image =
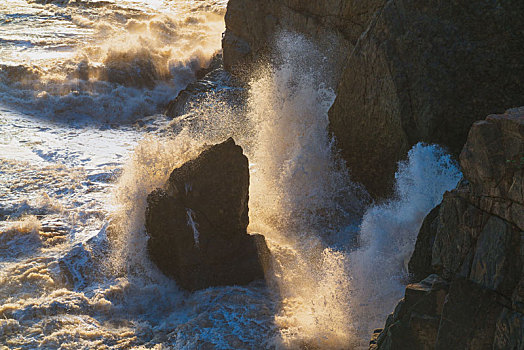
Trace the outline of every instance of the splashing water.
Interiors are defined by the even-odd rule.
[[[304,348],[343,349],[364,346],[372,328],[382,326],[386,315],[402,293],[405,268],[423,217],[457,181],[460,175],[447,155],[436,146],[416,145],[398,171],[396,200],[370,207],[370,197],[357,185],[353,184],[343,162],[338,159],[326,126],[334,94],[325,77],[330,75],[330,62],[311,42],[296,34],[284,33],[276,38],[277,58],[254,72],[245,106],[235,106],[212,93],[194,105],[190,114],[169,122],[156,115],[143,127],[87,127],[63,120],[83,118],[92,121],[125,122],[158,112],[163,104],[194,78],[194,71],[206,63],[219,45],[225,1],[55,1],[51,4],[28,4],[21,0],[8,0],[40,26],[43,42],[24,30],[21,17],[11,16],[9,6],[0,4],[0,20],[12,27],[0,36],[12,44],[0,44],[0,96],[7,109],[0,109],[0,129],[13,137],[7,142],[0,141],[0,193],[5,197],[0,208],[0,343],[22,348],[148,348],[287,349]],[[174,282],[161,274],[147,256],[144,214],[149,192],[163,186],[172,170],[198,155],[208,145],[233,136],[250,159],[250,231],[265,234],[275,263],[268,285],[256,282],[244,287],[218,287],[192,293],[180,291]],[[12,53],[22,37],[29,38],[21,59]],[[11,116],[22,111],[41,117],[44,121]],[[49,28],[58,28],[69,34],[57,39]],[[111,236],[111,244],[106,248],[104,236]],[[62,124],[46,122],[56,117]]]
[[[141,275],[149,274],[153,280],[159,280],[150,273],[156,269],[150,266],[145,251],[147,240],[143,227],[146,197],[155,187],[162,186],[173,168],[196,156],[205,144],[212,144],[231,136],[242,146],[251,162],[250,209],[250,231],[263,233],[268,240],[275,262],[275,284],[278,298],[271,297],[267,300],[269,308],[278,307],[278,312],[264,321],[265,327],[273,333],[278,328],[278,337],[265,335],[276,347],[291,348],[303,345],[338,348],[345,348],[354,334],[349,318],[349,277],[347,273],[347,252],[342,247],[347,247],[354,240],[348,227],[362,215],[367,198],[365,192],[351,182],[343,164],[333,155],[333,143],[327,132],[327,112],[334,98],[333,92],[327,87],[321,85],[321,76],[306,66],[296,64],[307,53],[312,60],[321,55],[312,44],[300,36],[284,33],[278,40],[281,52],[288,54],[279,64],[265,66],[252,82],[244,126],[238,126],[240,118],[219,101],[202,104],[215,106],[213,110],[197,110],[199,126],[184,128],[171,140],[149,140],[141,143],[121,178],[117,199],[121,210],[117,213],[118,221],[124,223],[118,230],[122,235],[116,259],[127,266],[126,271],[144,271]]]
[[[2,103],[26,113],[59,120],[86,117],[101,121],[118,122],[129,122],[141,117],[154,114],[190,82],[195,79],[195,71],[207,65],[212,56],[221,46],[220,40],[224,27],[224,4],[220,2],[177,1],[154,6],[146,1],[66,2],[55,4],[27,4],[25,0],[9,0],[7,4],[0,4],[0,20],[5,29],[0,36],[1,49],[0,54],[0,95]]]
[[[355,287],[351,297],[353,322],[357,323],[360,337],[365,339],[376,328],[382,327],[385,321],[385,314],[392,311],[398,300],[402,298],[407,277],[407,265],[413,251],[418,233],[424,218],[441,200],[444,192],[453,189],[461,178],[461,174],[455,162],[438,146],[419,143],[410,150],[406,161],[400,163],[396,176],[395,199],[369,208],[365,214],[361,223],[359,240],[361,248],[350,254],[350,269],[353,283]]]
[[[252,82],[251,89],[249,118],[255,127],[255,139],[252,153],[249,158],[254,162],[250,191],[250,229],[264,233],[269,240],[271,249],[277,261],[277,281],[281,298],[281,309],[274,319],[281,330],[281,344],[286,347],[308,346],[342,348],[348,345],[354,333],[349,320],[349,299],[350,283],[346,268],[347,255],[344,251],[329,246],[326,242],[339,243],[352,240],[351,232],[343,232],[348,225],[356,220],[363,210],[365,193],[351,182],[343,164],[335,158],[332,141],[327,132],[328,119],[327,112],[334,99],[333,91],[322,83],[322,72],[327,62],[322,62],[322,56],[309,41],[297,35],[283,34],[276,39],[280,61],[276,67],[269,66],[264,68],[259,77]]]

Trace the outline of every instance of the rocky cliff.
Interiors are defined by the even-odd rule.
[[[524,79],[524,4],[521,0],[494,1],[476,0],[461,1],[369,0],[364,1],[350,0],[311,1],[285,0],[230,0],[226,16],[226,31],[223,42],[225,68],[234,72],[241,72],[251,63],[272,50],[274,34],[283,29],[303,33],[326,50],[333,61],[332,83],[338,84],[336,101],[330,111],[330,128],[335,136],[343,158],[347,161],[354,180],[361,181],[375,197],[386,197],[391,190],[397,163],[416,142],[423,141],[441,144],[457,155],[464,144],[471,124],[481,115],[504,111],[506,107],[524,104],[521,83]]]
[[[354,46],[362,32],[366,29],[371,18],[377,10],[384,4],[386,0],[370,0],[364,1],[350,0],[305,1],[297,0],[229,0],[226,16],[226,30],[223,40],[224,65],[227,70],[237,73],[243,72],[246,67],[269,54],[275,45],[274,40],[276,34],[283,30],[297,32],[305,35],[318,44],[323,51],[329,51],[329,57],[333,65],[334,84],[338,83],[338,78],[346,63],[346,57]]]
[[[509,111],[502,115],[492,115],[485,120],[474,123],[460,157],[464,178],[456,189],[446,194],[441,204],[427,216],[419,234],[415,250],[408,267],[414,278],[424,280],[408,286],[404,297],[386,323],[385,330],[375,334],[371,349],[524,349],[524,108]]]

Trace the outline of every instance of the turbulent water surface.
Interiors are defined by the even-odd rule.
[[[254,72],[244,102],[231,101],[212,91],[193,106],[189,116],[171,120],[161,114],[167,103],[195,78],[197,70],[208,65],[220,46],[226,0],[82,0],[45,1],[7,0],[0,2],[0,344],[10,348],[114,349],[149,348],[199,349],[324,348],[340,349],[365,347],[371,328],[379,327],[402,293],[406,265],[423,218],[446,191],[454,187],[460,175],[450,158],[436,146],[417,144],[398,169],[396,199],[374,206],[363,189],[350,181],[350,172],[336,156],[327,128],[327,112],[336,95],[324,82],[329,72],[329,53],[321,53],[308,40],[291,33],[282,33],[275,41],[279,64],[262,65]],[[163,185],[172,169],[197,155],[208,144],[221,141],[233,135],[250,159],[250,231],[265,234],[275,261],[267,285],[259,281],[247,286],[211,288],[193,293],[183,292],[150,263],[145,248],[144,215],[147,193]]]

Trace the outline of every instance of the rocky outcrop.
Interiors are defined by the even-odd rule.
[[[195,159],[174,170],[170,176],[165,189],[157,189],[148,196],[148,206],[146,212],[146,229],[149,235],[148,249],[151,259],[165,274],[174,278],[180,286],[191,291],[220,285],[246,284],[254,280],[264,278],[264,266],[268,267],[269,253],[263,235],[247,235],[248,217],[248,200],[249,178],[248,160],[243,154],[242,148],[231,139],[208,149]]]
[[[223,70],[221,54],[216,54],[212,59],[208,67],[198,70],[195,75],[197,80],[188,84],[185,89],[179,92],[176,98],[169,102],[164,113],[167,116],[173,118],[183,115],[189,112],[192,104],[196,104],[198,100],[204,98],[207,94],[220,88],[222,83],[230,81],[228,73]]]
[[[458,156],[464,144],[471,124],[481,115],[496,112],[502,113],[508,106],[523,105],[522,84],[524,77],[524,1],[441,1],[391,0],[380,10],[346,61],[346,67],[337,90],[337,98],[330,111],[330,129],[336,137],[338,145],[352,172],[353,179],[363,183],[376,198],[390,194],[397,164],[413,145],[421,141],[441,144]]]
[[[432,346],[424,347],[423,344],[435,344],[437,337],[438,328],[443,311],[443,306],[445,302],[445,298],[448,293],[449,285],[445,280],[433,274],[429,276],[421,282],[408,285],[405,293],[405,297],[396,307],[394,313],[389,316],[386,322],[385,331],[375,333],[375,338],[370,345],[370,349],[376,350],[377,349],[432,349]]]
[[[274,40],[277,33],[283,30],[287,30],[304,34],[318,44],[322,51],[329,52],[336,84],[344,66],[346,58],[349,52],[367,26],[374,13],[384,4],[385,0],[369,0],[365,1],[353,0],[305,1],[297,0],[229,0],[226,16],[226,30],[223,41],[224,64],[226,69],[237,73],[242,72],[253,62],[271,53],[275,45]]]
[[[460,157],[464,178],[456,189],[446,194],[441,204],[427,216],[418,237],[415,251],[409,264],[410,271],[419,279],[432,272],[423,282],[406,287],[406,295],[389,318],[384,331],[373,340],[372,349],[405,349],[404,344],[410,344],[410,349],[524,349],[524,124],[524,108],[507,111],[505,115],[493,115],[473,125]],[[413,300],[413,288],[424,291]],[[437,288],[445,297],[435,295],[435,281],[439,281]],[[437,305],[432,309],[421,309],[419,305]]]
[[[517,0],[487,2],[479,0],[462,1],[368,0],[364,1],[352,0],[306,1],[292,0],[230,0],[228,6],[223,46],[225,69],[241,74],[253,62],[272,52],[275,46],[274,35],[283,29],[303,33],[318,45],[331,61],[332,77],[325,77],[329,83],[338,84],[336,100],[330,111],[330,130],[335,136],[342,155],[351,169],[352,179],[362,183],[376,198],[388,196],[391,192],[398,161],[404,158],[411,147],[421,141],[441,144],[457,156],[465,143],[469,128],[479,115],[503,111],[508,106],[522,105],[524,101],[521,87],[524,80],[524,2]]]

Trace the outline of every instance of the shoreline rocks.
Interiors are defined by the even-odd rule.
[[[423,223],[409,267],[416,278],[423,278],[431,272],[430,279],[438,279],[449,285],[449,289],[440,300],[439,312],[418,309],[408,305],[413,284],[406,288],[406,295],[393,314],[389,316],[384,330],[379,336],[375,334],[369,349],[402,349],[401,345],[411,344],[413,349],[522,349],[524,345],[524,178],[524,107],[507,111],[504,115],[492,115],[474,124],[460,158],[465,179],[453,191],[446,193],[441,204],[428,215]],[[428,288],[416,303],[431,303],[435,301]]]
[[[212,146],[195,159],[172,171],[164,189],[157,189],[148,196],[148,206],[146,212],[146,229],[149,235],[148,250],[151,260],[167,275],[174,278],[182,288],[192,291],[213,286],[243,284],[264,278],[264,268],[268,267],[270,254],[263,236],[247,234],[249,176],[248,161],[241,148],[231,138],[220,144]]]

